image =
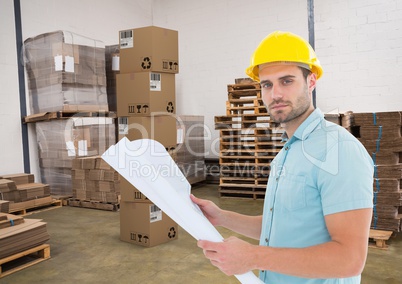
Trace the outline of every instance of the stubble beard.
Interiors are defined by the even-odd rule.
[[[287,101],[276,101],[274,102],[270,105],[271,107],[276,104],[280,103],[284,103],[290,107],[291,107],[291,111],[287,116],[283,110],[279,110],[277,113],[273,114],[269,111],[270,107],[267,107],[268,111],[270,114],[271,119],[273,119],[275,123],[286,123],[298,118],[299,117],[306,113],[310,107],[311,102],[310,102],[307,85],[303,91],[304,95],[299,98],[296,102],[294,107],[291,102]]]

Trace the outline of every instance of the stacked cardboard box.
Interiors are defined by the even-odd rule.
[[[50,194],[50,189],[49,184],[35,183],[35,179],[33,174],[19,173],[21,174],[16,174],[4,175],[0,176],[0,200],[7,201],[1,204],[1,208],[0,212],[13,212],[30,208],[35,207],[35,204],[39,206],[43,204],[49,203],[51,201]]]
[[[114,170],[105,162],[104,162],[100,156],[94,156],[90,157],[76,158],[72,161],[72,178],[73,198],[86,201],[96,201],[114,204],[118,204],[120,201],[120,185],[118,173]]]
[[[402,138],[401,134],[402,126],[402,112],[377,112],[375,113],[353,113],[354,125],[356,129],[357,136],[372,157],[375,165],[373,190],[374,194],[374,206],[373,213],[372,228],[392,231],[397,232],[401,231],[402,205],[402,190],[401,186],[402,174]]]
[[[36,128],[37,140],[39,151],[39,162],[42,179],[42,181],[50,185],[52,194],[57,195],[72,196],[72,177],[71,172],[72,164],[72,160],[77,157],[100,155],[116,142],[115,135],[115,126],[113,118],[101,117],[81,117],[77,116],[69,119],[65,119],[36,122]]]
[[[175,75],[178,71],[178,32],[154,26],[119,31],[119,40],[120,70],[116,76],[117,112],[119,123],[119,139],[125,136],[130,140],[147,138],[157,140],[169,150],[175,149],[177,144],[177,133],[175,111]],[[120,238],[124,241],[147,247],[153,246],[178,238],[178,228],[176,223],[123,178],[121,178],[121,197],[122,201],[120,207]]]
[[[106,90],[105,57],[105,51],[104,44],[100,41],[91,39],[66,31],[56,31],[29,38],[24,41],[25,61],[25,68],[27,73],[31,107],[31,113],[51,112],[60,111],[108,111],[108,104]]]

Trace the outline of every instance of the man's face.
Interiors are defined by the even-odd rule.
[[[305,114],[309,109],[313,109],[311,94],[314,88],[315,88],[316,78],[315,74],[310,74],[305,81],[301,69],[295,65],[274,65],[263,68],[260,68],[259,74],[261,86],[262,99],[269,112],[270,115],[273,120],[278,123],[287,123]]]

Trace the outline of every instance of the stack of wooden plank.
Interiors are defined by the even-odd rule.
[[[378,112],[376,113],[353,113],[354,125],[357,126],[357,136],[372,157],[375,165],[374,179],[374,183],[373,187],[374,191],[374,206],[373,213],[372,228],[397,232],[401,232],[402,204],[402,139],[401,135],[402,123],[402,112]]]
[[[271,120],[263,103],[261,97],[261,92],[259,83],[248,80],[236,80],[236,84],[229,84],[227,88],[228,92],[228,100],[226,106],[226,116],[215,116],[215,129],[220,130],[220,154],[219,158],[220,172],[219,192],[221,197],[241,197],[257,199],[264,198],[270,167],[270,163],[282,147],[281,137],[283,130]]]

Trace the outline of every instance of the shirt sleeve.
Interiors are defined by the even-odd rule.
[[[335,144],[326,152],[326,156],[321,164],[318,168],[317,177],[317,185],[321,195],[322,205],[324,215],[332,214],[350,210],[368,208],[373,208],[373,175],[374,171],[373,162],[366,150],[358,141],[349,140],[351,141],[343,141]]]

